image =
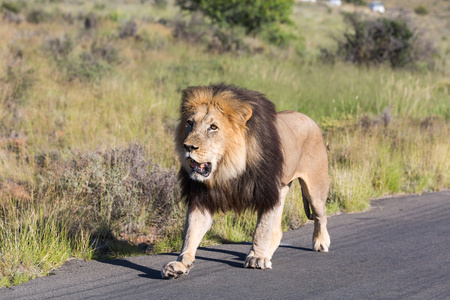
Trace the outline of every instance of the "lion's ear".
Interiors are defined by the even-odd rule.
[[[241,117],[242,115],[242,125],[244,125],[245,126],[248,120],[252,117],[253,111],[251,107],[246,105],[241,108],[242,112]]]

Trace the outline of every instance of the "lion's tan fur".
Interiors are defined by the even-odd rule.
[[[180,123],[176,130],[175,144],[182,166],[180,173],[185,189],[189,189],[191,184],[196,186],[186,197],[196,197],[192,192],[207,193],[198,201],[210,201],[207,194],[222,188],[224,197],[230,197],[227,191],[231,185],[242,184],[245,188],[238,191],[244,197],[251,195],[259,188],[268,186],[263,182],[252,182],[260,177],[269,180],[276,191],[278,201],[270,203],[263,209],[258,209],[258,201],[251,204],[258,213],[258,222],[254,236],[253,245],[246,259],[245,266],[251,268],[272,269],[271,257],[280,243],[282,235],[281,223],[284,201],[292,181],[298,178],[301,184],[307,215],[314,219],[313,250],[327,252],[330,244],[330,239],[326,227],[327,223],[325,206],[329,185],[327,156],[320,128],[308,117],[298,112],[286,111],[275,114],[273,119],[261,117],[262,110],[256,111],[258,103],[270,110],[270,103],[259,93],[229,86],[221,86],[212,85],[208,87],[198,87],[190,88],[185,91],[180,113]],[[182,251],[177,261],[166,264],[162,270],[163,277],[175,278],[188,273],[194,262],[196,250],[203,236],[211,226],[214,209],[205,210],[189,201],[190,205],[186,225],[186,233]],[[213,173],[206,179],[197,174],[191,174],[191,179],[186,179],[191,168],[188,162],[191,158],[199,162],[214,162]],[[269,179],[267,174],[255,174],[250,177],[243,175],[250,170],[263,170],[274,170],[273,179]],[[262,135],[255,135],[254,130],[269,129],[268,134],[273,137],[273,142],[260,140]],[[211,135],[210,128],[211,124],[217,125],[219,129]],[[195,145],[194,150],[186,150],[186,145]],[[222,201],[230,201],[234,203],[235,199],[226,198]],[[275,161],[272,153],[280,156]],[[234,207],[230,204],[220,207]],[[312,216],[308,211],[310,206],[312,210]],[[251,169],[257,165],[260,169]],[[274,126],[267,129],[263,126]],[[235,181],[242,176],[242,180]]]

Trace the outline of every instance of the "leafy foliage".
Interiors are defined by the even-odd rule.
[[[374,20],[364,20],[357,14],[345,14],[345,19],[352,31],[344,34],[344,39],[338,42],[338,54],[342,55],[345,60],[361,64],[380,64],[388,61],[393,68],[409,66],[421,59],[426,59],[429,55],[430,49],[421,48],[417,34],[412,30],[405,20],[401,19],[396,19],[382,18]]]
[[[367,3],[366,1],[362,0],[344,0],[344,2],[351,3],[357,5],[366,5]]]
[[[27,16],[26,19],[29,23],[36,24],[37,24],[51,20],[51,16],[48,13],[41,9],[34,9],[30,11]]]
[[[420,5],[414,8],[414,12],[418,15],[427,15],[429,12],[427,8],[423,5]]]
[[[190,11],[200,11],[206,16],[210,18],[214,23],[223,24],[227,24],[233,26],[241,26],[245,27],[248,33],[259,31],[265,26],[276,23],[290,23],[290,18],[294,1],[292,0],[272,0],[268,1],[260,0],[233,0],[229,1],[223,0],[177,0],[176,2],[182,9]]]
[[[6,10],[8,11],[16,14],[20,12],[25,5],[26,7],[26,2],[19,1],[17,2],[7,1],[3,1],[0,7],[2,10]]]

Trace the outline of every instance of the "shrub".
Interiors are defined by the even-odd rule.
[[[203,16],[199,13],[194,13],[191,17],[189,22],[188,22],[181,18],[176,18],[173,23],[173,33],[174,38],[183,40],[192,43],[196,43],[205,45],[208,51],[219,53],[247,51],[249,47],[244,43],[245,29],[237,26],[231,27],[226,25],[220,26],[212,26],[205,21]]]
[[[94,13],[90,13],[84,17],[84,27],[86,30],[90,30],[95,28],[97,25],[97,18]]]
[[[54,56],[59,58],[66,57],[71,53],[75,46],[75,43],[71,36],[66,34],[63,38],[57,38],[49,39],[44,45],[44,49],[51,52]]]
[[[2,80],[5,85],[4,87],[3,102],[8,109],[12,112],[16,111],[16,106],[21,105],[26,101],[26,94],[32,87],[35,81],[35,70],[26,66],[23,61],[23,49],[10,46],[9,60],[7,60],[6,75]]]
[[[114,22],[118,22],[124,18],[124,13],[120,10],[116,9],[116,10],[110,12],[107,17],[112,21]]]
[[[17,14],[26,6],[26,2],[20,1],[15,2],[9,1],[3,1],[1,5],[1,9],[4,10]]]
[[[57,64],[60,69],[63,70],[69,81],[76,79],[83,80],[96,80],[101,78],[109,73],[113,70],[113,66],[120,61],[119,52],[118,48],[113,45],[113,41],[104,39],[94,40],[91,45],[90,49],[79,53],[75,50],[77,41],[73,39],[68,35],[66,35],[62,38],[57,38],[51,39],[44,44],[43,48],[51,53]]]
[[[132,144],[126,148],[119,148],[91,153],[84,153],[76,154],[71,163],[56,162],[50,165],[45,173],[51,175],[45,179],[44,188],[56,194],[56,198],[63,199],[73,204],[72,210],[79,223],[70,224],[72,228],[85,228],[101,236],[111,233],[123,233],[128,234],[145,231],[146,225],[155,225],[162,226],[167,216],[171,213],[178,198],[177,175],[174,169],[166,169],[149,161],[143,147],[139,145]]]
[[[108,41],[100,40],[98,41],[94,41],[91,46],[91,48],[90,55],[91,53],[95,61],[96,60],[103,60],[111,64],[118,63],[119,61],[119,52],[118,48],[113,45],[113,41],[107,40]]]
[[[338,54],[342,56],[345,60],[360,64],[379,64],[388,62],[393,68],[409,66],[422,59],[427,60],[430,56],[431,48],[422,46],[417,35],[403,19],[396,19],[382,18],[374,20],[363,20],[358,14],[344,14],[345,19],[352,31],[353,32],[345,32],[343,40],[338,41]]]
[[[4,10],[3,15],[3,20],[8,22],[13,23],[19,24],[23,21],[23,17],[7,10]]]
[[[270,43],[279,46],[286,46],[288,45],[290,41],[294,39],[294,35],[285,31],[284,29],[279,26],[273,24],[264,27],[261,33],[261,37],[266,40]]]
[[[365,5],[367,4],[366,1],[362,0],[344,0],[344,2],[349,3],[351,3],[357,5]]]
[[[129,21],[119,27],[119,37],[122,39],[129,37],[135,37],[137,33],[137,24],[133,21]]]
[[[221,0],[177,0],[176,2],[182,9],[194,12],[199,11],[216,23],[221,25],[226,24],[232,26],[241,26],[246,28],[247,33],[260,31],[265,26],[277,23],[290,23],[290,16],[294,2],[293,0],[272,0],[268,1],[260,0],[244,0],[246,1],[234,0],[229,1]]]
[[[243,31],[239,30],[240,28],[218,27],[220,28],[213,28],[210,33],[211,33],[211,38],[208,43],[208,50],[211,51],[220,53],[231,52],[238,52],[247,51],[248,47],[244,41],[244,37],[245,35]]]
[[[429,13],[428,9],[424,6],[422,5],[420,5],[414,8],[414,12],[418,15],[427,15]]]
[[[184,40],[193,43],[197,43],[203,40],[207,34],[208,28],[205,24],[203,16],[199,13],[194,13],[191,17],[189,22],[188,22],[179,16],[173,20],[173,29],[172,33],[174,38]]]
[[[153,3],[156,7],[161,8],[166,8],[168,4],[168,0],[153,0]]]
[[[40,9],[34,9],[27,15],[26,19],[29,23],[38,24],[50,20],[51,16],[47,13],[44,11]]]

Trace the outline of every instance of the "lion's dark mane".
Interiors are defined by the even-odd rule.
[[[279,190],[281,179],[283,163],[283,157],[280,140],[276,125],[276,112],[275,105],[258,92],[223,84],[213,84],[205,88],[212,89],[214,96],[225,91],[231,91],[238,100],[251,104],[253,110],[251,118],[247,121],[247,138],[253,136],[260,146],[262,154],[258,162],[251,165],[247,163],[245,172],[241,175],[228,181],[227,183],[210,187],[204,183],[192,180],[182,167],[179,172],[182,199],[183,197],[191,210],[196,208],[214,213],[218,211],[227,211],[232,210],[239,212],[249,209],[262,213],[272,209],[279,201]]]

